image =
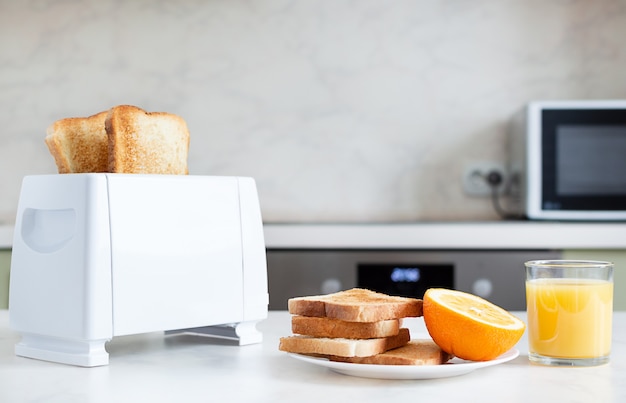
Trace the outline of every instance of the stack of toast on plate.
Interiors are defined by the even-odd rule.
[[[280,339],[279,349],[283,351],[321,357],[334,361],[357,363],[396,365],[414,365],[441,364],[446,362],[452,357],[443,351],[431,340],[411,340],[409,329],[402,327],[402,318],[422,316],[422,299],[392,296],[363,289],[355,288],[331,294],[292,298],[288,302],[288,308],[292,316],[292,335]]]

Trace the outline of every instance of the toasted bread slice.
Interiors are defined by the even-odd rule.
[[[325,317],[352,322],[376,322],[382,320],[422,316],[422,300],[411,298],[392,296],[358,288],[352,289],[331,294],[323,295],[292,298],[288,300],[288,309],[291,314],[304,316]]]
[[[287,352],[311,355],[330,355],[346,357],[362,357],[376,355],[391,349],[400,347],[408,343],[410,339],[410,334],[408,328],[401,328],[398,335],[388,337],[369,339],[322,338],[300,335],[284,337],[280,339],[279,350]]]
[[[331,318],[309,317],[296,315],[292,317],[292,333],[317,337],[343,338],[352,339],[367,339],[393,336],[398,334],[401,321],[397,319],[384,320],[375,322],[349,322]]]
[[[55,161],[59,173],[75,173],[108,172],[108,140],[104,122],[107,116],[106,111],[87,117],[81,117],[67,118],[56,121],[48,127],[45,142]]]
[[[448,362],[453,356],[443,350],[431,340],[412,340],[405,345],[398,348],[389,350],[374,356],[364,357],[327,356],[329,360],[343,362],[367,364],[392,365],[439,365]]]
[[[187,162],[189,146],[189,132],[185,121],[179,116],[164,112],[147,112],[140,108],[128,105],[120,105],[110,109],[105,121],[105,129],[108,136],[109,160],[108,166],[109,172],[118,173],[161,174],[188,174],[188,167]]]

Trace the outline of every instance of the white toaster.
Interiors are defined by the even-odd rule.
[[[236,339],[241,345],[261,342],[262,336],[255,324],[267,317],[268,305],[267,270],[262,220],[255,182],[252,178],[184,175],[143,175],[99,173],[27,176],[23,180],[15,224],[11,269],[9,303],[10,326],[22,336],[14,352],[20,356],[87,367],[107,365],[110,359],[104,344],[116,336],[162,331],[167,333],[188,332]]]

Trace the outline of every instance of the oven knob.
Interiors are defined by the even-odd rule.
[[[488,279],[482,278],[477,280],[473,283],[472,288],[473,293],[483,298],[487,298],[491,295],[493,287],[492,282]]]
[[[342,286],[341,281],[335,278],[331,278],[323,281],[320,288],[321,292],[321,294],[328,294],[335,293],[340,291]]]

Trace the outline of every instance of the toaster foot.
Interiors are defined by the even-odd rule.
[[[262,333],[255,328],[258,321],[252,321],[250,322],[243,322],[231,324],[218,325],[183,329],[166,331],[165,334],[174,334],[187,333],[219,338],[234,340],[238,341],[238,345],[245,345],[259,343],[262,341]]]
[[[93,367],[97,366],[108,365],[109,361],[109,355],[105,349],[105,343],[109,340],[71,340],[39,335],[23,334],[20,342],[15,347],[15,354],[19,356],[60,363],[86,367]]]

